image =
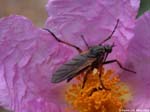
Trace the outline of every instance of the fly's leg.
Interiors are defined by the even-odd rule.
[[[112,90],[107,88],[104,86],[104,84],[102,78],[102,67],[100,67],[99,80],[99,84],[100,82],[99,87],[96,87],[92,89],[89,95],[90,96],[95,92],[101,90]]]
[[[112,90],[107,88],[106,88],[103,83],[101,73],[102,75],[101,71],[102,73],[102,67],[100,67],[100,72],[99,76],[100,84],[101,87],[97,88],[93,88],[89,96],[90,96],[95,92],[99,90],[104,90],[102,89],[108,90]],[[124,70],[129,72],[136,73],[136,72],[126,68],[122,66],[120,62],[119,61],[115,59],[115,60],[104,61],[103,64],[104,66],[104,64],[108,64],[116,62],[120,68]],[[107,53],[106,56],[107,58]],[[105,59],[106,59],[106,58],[105,57]]]
[[[82,89],[84,89],[85,84],[87,80],[88,73],[86,73],[83,79]]]
[[[49,32],[57,41],[72,47],[74,48],[80,53],[83,51],[78,47],[74,45],[59,39],[57,36],[56,38],[56,36],[53,32],[46,28],[42,28],[45,30]]]
[[[74,78],[72,77],[68,79],[67,78],[67,83],[68,83]]]
[[[92,69],[90,66],[87,70],[83,79],[83,83],[81,88],[83,89],[87,80],[87,78],[89,73]]]
[[[99,90],[101,90],[103,89],[99,87],[97,88],[93,88],[90,93],[89,96],[90,96],[95,92]]]
[[[104,43],[108,40],[111,39],[112,36],[116,30],[119,22],[119,19],[117,19],[117,22],[111,34],[104,40],[98,45],[100,45]]]
[[[83,40],[85,44],[88,49],[90,48],[88,44],[83,35],[81,35],[81,37]]]
[[[109,90],[111,89],[108,89],[104,86],[102,78],[102,68],[103,70],[102,65],[100,65],[99,70],[100,68],[99,78],[100,86],[102,86],[98,88],[100,89],[101,88],[102,89]],[[107,58],[109,53],[106,53],[104,57],[103,63],[104,61],[105,63],[105,61]]]
[[[99,79],[100,85],[98,89],[103,90],[101,89],[107,90],[111,90],[107,88],[104,86],[104,84],[102,78],[102,67],[100,67]]]
[[[100,69],[99,78],[100,84],[102,87],[102,89],[109,90],[111,89],[107,89],[104,85],[102,79],[102,66],[101,64]],[[104,57],[103,63],[104,62],[105,62],[107,58],[109,53],[106,53]]]
[[[116,62],[120,68],[124,70],[129,72],[136,73],[136,72],[126,68],[122,66],[122,65],[118,60],[114,59],[115,60],[111,60],[103,62],[103,64],[108,64]]]

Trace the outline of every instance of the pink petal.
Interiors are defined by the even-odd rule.
[[[47,32],[41,29],[36,28],[30,21],[23,17],[17,16],[11,16],[9,17],[0,19],[0,77],[1,81],[0,86],[0,105],[4,106],[16,112],[26,112],[28,111],[33,112],[37,111],[42,112],[59,112],[63,111],[62,106],[64,102],[58,102],[62,97],[60,93],[64,86],[64,84],[54,85],[50,83],[51,75],[56,68],[65,62],[77,53],[75,50],[69,47],[62,44],[58,44],[51,35]],[[132,30],[134,26],[134,19],[136,15],[139,3],[139,0],[125,1],[121,1],[117,0],[112,2],[101,2],[97,0],[93,2],[89,0],[87,1],[76,1],[72,2],[62,1],[49,1],[47,7],[48,11],[49,9],[53,12],[49,12],[49,17],[47,21],[47,26],[53,31],[60,37],[65,37],[63,39],[83,47],[83,42],[80,37],[81,34],[83,34],[90,45],[97,43],[102,39],[98,37],[106,37],[111,32],[113,28],[116,23],[116,19],[119,18],[121,22],[119,25],[118,30],[114,36],[118,38],[115,39],[120,51],[116,51],[116,55],[119,53],[124,52],[124,48],[126,48],[128,41],[132,38],[133,34]]]
[[[64,103],[57,100],[62,98],[60,93],[64,86],[64,84],[54,85],[50,83],[51,76],[54,70],[64,62],[71,58],[71,55],[77,53],[75,50],[57,42],[48,32],[36,27],[26,18],[21,16],[17,16],[13,15],[5,18],[0,19],[0,105],[4,106],[16,112],[60,112],[62,103]],[[57,61],[60,60],[62,61]]]
[[[96,0],[74,0],[69,1],[63,0],[49,0],[49,1],[46,7],[48,12],[49,18],[48,18],[46,23],[46,27],[52,30],[56,35],[64,40],[79,46],[80,47],[85,49],[85,46],[80,36],[84,35],[89,45],[95,45],[100,42],[111,33],[116,23],[117,19],[121,19],[117,30],[115,34],[114,35],[115,43],[117,46],[115,50],[114,51],[115,53],[113,57],[117,57],[117,58],[122,60],[123,61],[126,57],[126,48],[128,45],[129,40],[133,37],[134,34],[133,31],[135,19],[137,12],[139,6],[140,0]],[[121,54],[123,53],[124,55]]]
[[[135,34],[134,38],[131,41],[129,45],[128,52],[128,63],[127,63],[130,67],[130,68],[135,70],[138,73],[134,74],[127,74],[127,73],[122,76],[122,79],[126,81],[131,87],[131,90],[133,90],[133,99],[131,103],[131,104],[128,105],[132,108],[137,108],[146,109],[150,108],[150,29],[150,11],[146,13],[136,21]]]

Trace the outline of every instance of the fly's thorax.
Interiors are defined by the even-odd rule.
[[[111,45],[96,45],[98,46],[94,46],[90,48],[90,54],[94,56],[98,56],[106,53],[111,53],[112,49],[113,46]]]
[[[98,56],[105,53],[105,49],[104,46],[94,46],[90,48],[90,54],[96,56]]]

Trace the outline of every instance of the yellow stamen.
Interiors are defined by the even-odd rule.
[[[80,112],[118,112],[125,107],[126,101],[124,96],[125,96],[130,93],[126,86],[122,83],[121,84],[119,77],[115,75],[113,77],[113,71],[111,70],[107,70],[105,74],[103,68],[102,75],[102,80],[104,84],[104,86],[109,90],[104,89],[100,90],[97,90],[92,92],[93,88],[98,88],[100,85],[99,76],[98,78],[99,72],[97,69],[92,72],[88,74],[88,76],[87,80],[83,89],[81,88],[82,86],[83,81],[80,79],[83,79],[83,76],[84,74],[77,77],[75,82],[70,86],[66,92],[65,97],[68,104],[71,105],[69,109],[76,110]]]

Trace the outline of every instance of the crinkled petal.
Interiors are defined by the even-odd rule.
[[[133,30],[135,19],[139,5],[140,1],[138,0],[93,0],[73,0],[69,1],[63,0],[49,0],[48,4],[46,6],[48,12],[49,18],[48,18],[46,23],[46,27],[52,30],[58,37],[62,38],[62,39],[79,46],[82,48],[85,48],[85,45],[81,37],[81,35],[83,35],[90,46],[93,45],[100,43],[101,41],[111,33],[118,19],[120,20],[120,22],[116,32],[114,35],[115,39],[114,39],[116,46],[115,52],[114,56],[122,59],[120,60],[124,60],[125,56],[125,50],[128,45],[129,40],[133,37]],[[123,53],[124,55],[121,54]]]
[[[50,83],[51,76],[55,69],[63,63],[69,59],[70,59],[72,54],[76,54],[75,50],[57,42],[48,32],[36,27],[27,19],[25,17],[13,15],[5,18],[0,19],[0,105],[4,106],[16,112],[60,112],[63,102],[56,100],[62,98],[61,90],[63,90],[64,84],[54,85]]]
[[[150,11],[141,16],[136,22],[135,33],[135,35],[133,39],[132,39],[129,45],[128,52],[128,63],[127,63],[129,67],[137,72],[136,74],[132,74],[126,73],[123,75],[122,74],[122,79],[126,81],[131,87],[131,90],[133,90],[133,99],[129,105],[132,108],[139,108],[146,109],[150,108],[150,29]]]

